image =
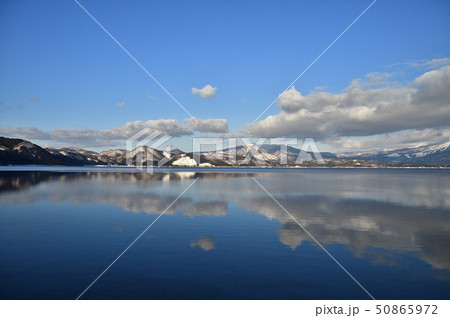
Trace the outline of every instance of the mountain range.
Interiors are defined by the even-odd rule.
[[[244,145],[234,148],[215,151],[203,152],[199,154],[186,153],[178,149],[168,152],[144,146],[140,146],[129,153],[129,159],[134,166],[138,162],[146,162],[149,155],[153,165],[176,166],[197,166],[199,157],[202,166],[230,166],[234,165],[245,166],[279,166],[282,158],[286,160],[289,166],[320,166],[315,160],[316,156],[312,152],[302,153],[299,149],[288,146],[285,156],[278,145],[264,144],[259,147],[254,145]],[[122,166],[127,165],[127,151],[123,149],[117,149],[100,152],[96,152],[77,148],[43,148],[24,139],[0,137],[0,165],[58,165],[81,166],[103,165]],[[450,166],[450,141],[442,144],[377,152],[347,153],[335,154],[328,152],[320,152],[326,167],[374,167],[431,165],[438,166]]]
[[[377,152],[354,153],[338,155],[338,158],[357,159],[369,161],[388,163],[402,163],[425,164],[433,164],[450,165],[450,142],[446,142],[446,143],[409,148]]]

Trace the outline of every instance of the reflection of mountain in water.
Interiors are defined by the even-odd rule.
[[[187,209],[182,212],[183,215],[194,217],[194,216],[207,215],[218,216],[222,216],[227,214],[228,206],[228,202],[218,201],[213,201],[209,202],[202,202],[194,203],[187,208]]]
[[[34,186],[40,183],[51,182],[73,182],[99,179],[113,181],[126,181],[133,182],[138,187],[154,186],[150,181],[172,181],[199,178],[235,178],[257,176],[253,173],[201,173],[189,171],[185,171],[161,173],[154,173],[154,174],[135,172],[56,172],[42,171],[0,171],[0,192],[23,190],[29,187]]]
[[[0,204],[29,203],[40,201],[87,203],[96,202],[117,206],[131,212],[160,213],[169,206],[194,178],[200,178],[192,190],[176,201],[166,213],[173,214],[179,211],[185,216],[194,217],[202,215],[222,216],[227,214],[229,202],[234,202],[246,210],[253,211],[280,222],[279,235],[280,241],[294,250],[304,242],[311,240],[307,234],[258,187],[250,177],[259,178],[277,198],[285,208],[323,244],[339,243],[345,245],[358,257],[368,258],[374,263],[395,264],[386,251],[400,251],[412,253],[436,268],[450,270],[450,226],[449,203],[445,193],[450,189],[441,179],[406,176],[380,178],[374,174],[350,176],[343,174],[325,179],[323,173],[313,178],[309,175],[236,173],[206,173],[188,172],[147,174],[143,173],[100,173],[96,172],[70,173],[28,172],[0,172]],[[214,248],[214,240],[200,238],[190,244],[208,250]],[[375,190],[381,183],[390,190],[384,192]],[[411,205],[410,192],[417,194]]]

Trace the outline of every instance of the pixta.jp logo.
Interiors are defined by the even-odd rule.
[[[173,137],[148,128],[144,128],[126,140],[126,166],[134,166],[139,170],[149,173],[153,173],[153,168],[162,166],[170,160],[170,156],[166,156],[165,153],[170,154],[170,145],[165,146],[165,151],[157,151],[155,150]]]

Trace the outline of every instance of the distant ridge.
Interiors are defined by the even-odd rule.
[[[394,150],[374,152],[367,152],[351,154],[346,154],[338,155],[339,158],[353,159],[357,159],[369,161],[388,163],[402,163],[425,164],[433,164],[450,165],[450,142],[446,142],[446,143],[430,145],[413,148],[406,148]]]
[[[314,159],[314,153],[303,153],[297,148],[288,146],[286,155],[289,166],[353,167],[365,167],[414,166],[429,165],[450,167],[450,142],[420,147],[385,151],[342,154],[337,155],[329,152],[322,152],[321,156],[325,161],[325,165],[319,165]],[[127,165],[127,153],[125,149],[114,149],[98,153],[93,151],[70,147],[57,149],[51,148],[43,148],[26,140],[15,138],[0,137],[0,165],[56,165],[79,166],[105,165],[122,166]],[[264,144],[259,148],[253,145],[238,146],[234,149],[226,149],[201,153],[200,158],[201,166],[209,167],[214,166],[228,166],[232,165],[247,166],[280,166],[281,153],[280,145],[274,145]],[[145,146],[141,146],[130,152],[130,159],[134,165],[139,157],[146,163],[147,154],[151,154],[153,159],[152,164],[157,166],[159,161],[165,161],[164,166],[195,166],[199,164],[195,162],[193,153],[185,153],[178,149],[168,152]],[[234,152],[237,162],[233,164],[229,159]]]

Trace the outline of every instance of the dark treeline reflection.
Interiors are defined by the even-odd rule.
[[[160,173],[148,174],[150,173],[130,172],[69,172],[30,171],[0,171],[0,193],[12,190],[21,190],[38,184],[43,182],[62,181],[72,181],[94,179],[100,178],[104,179],[122,181],[132,181],[143,184],[152,181],[157,181],[178,180],[200,178],[225,178],[248,177],[257,175],[253,173],[203,173],[184,171],[180,172]]]
[[[0,205],[18,204],[32,204],[46,199],[51,202],[100,203],[120,207],[127,212],[157,214],[166,209],[175,199],[195,178],[199,178],[195,185],[170,207],[166,213],[191,217],[204,216],[214,217],[228,215],[231,203],[239,206],[244,213],[255,212],[280,223],[278,234],[280,242],[294,251],[305,242],[311,242],[310,237],[283,211],[267,196],[251,178],[256,178],[279,200],[282,205],[324,245],[339,243],[346,246],[356,257],[368,259],[374,264],[396,266],[396,257],[391,257],[386,251],[408,253],[427,263],[436,269],[450,270],[450,189],[449,178],[434,171],[419,171],[412,173],[408,171],[396,170],[375,173],[371,171],[317,171],[305,170],[300,172],[272,173],[219,173],[177,172],[149,174],[145,173],[81,172],[66,173],[58,172],[0,172]],[[201,247],[206,251],[216,248],[213,237],[201,237],[191,242],[192,247]]]

